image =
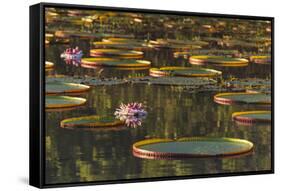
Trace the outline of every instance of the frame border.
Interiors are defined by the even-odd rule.
[[[49,188],[62,187],[79,186],[100,185],[122,183],[150,182],[155,181],[178,180],[200,178],[206,178],[223,177],[249,175],[272,174],[274,173],[274,141],[275,137],[274,132],[275,127],[274,118],[275,111],[274,108],[274,17],[257,16],[224,14],[212,13],[205,13],[165,10],[146,9],[115,7],[87,5],[67,4],[53,3],[41,3],[30,6],[30,83],[30,119],[29,170],[29,184],[39,188]],[[271,55],[272,59],[271,70],[271,79],[272,89],[271,98],[272,102],[271,109],[272,113],[271,130],[271,170],[224,173],[180,176],[156,177],[133,179],[125,179],[100,181],[78,182],[47,184],[45,182],[45,109],[45,71],[44,67],[45,59],[45,8],[49,8],[60,8],[75,9],[109,11],[124,12],[133,12],[151,14],[159,14],[183,16],[194,16],[205,17],[224,18],[235,19],[258,20],[271,21],[271,37],[272,41],[271,46]]]

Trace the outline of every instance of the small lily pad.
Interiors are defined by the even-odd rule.
[[[161,85],[180,86],[185,86],[194,87],[192,88],[200,87],[208,85],[213,85],[217,83],[217,81],[209,78],[202,78],[184,77],[163,77],[159,78],[151,77],[144,77],[140,78],[135,78],[129,79],[131,83],[135,83],[157,85]]]
[[[198,55],[196,56],[191,56],[189,59],[190,64],[199,65],[210,64],[214,64],[220,66],[227,66],[231,67],[231,66],[235,67],[240,66],[247,66],[249,61],[247,59],[241,58],[235,58],[223,56],[216,56],[202,55]]]
[[[54,68],[54,63],[47,61],[45,61],[45,70],[50,70]]]
[[[173,76],[190,77],[216,77],[221,75],[222,73],[219,71],[211,69],[201,68],[182,67],[163,67],[159,68],[152,68],[148,71],[150,71],[150,76],[158,77],[163,76]]]
[[[253,144],[249,141],[241,139],[231,138],[221,138],[199,137],[188,137],[176,140],[168,139],[150,139],[137,142],[133,144],[133,152],[134,156],[142,158],[155,159],[164,159],[179,158],[202,157],[223,157],[240,155],[245,154],[251,152],[253,148]]]
[[[167,41],[163,40],[160,40],[156,41],[149,41],[148,45],[147,45],[148,47],[157,48],[167,48],[177,50],[195,49],[203,48],[198,43],[197,45],[195,41],[194,44],[190,43],[185,44],[171,43]]]
[[[271,111],[248,111],[244,112],[234,112],[232,115],[232,119],[240,124],[246,124],[263,123],[270,123],[271,121]]]
[[[45,101],[46,106],[45,104],[46,109],[53,109],[68,108],[80,106],[85,104],[87,99],[78,97],[62,96],[46,96]]]
[[[124,84],[128,83],[128,81],[123,79],[111,78],[105,78],[105,79],[88,76],[84,77],[76,76],[50,76],[46,78],[46,82],[48,83],[55,82],[74,83],[83,84],[90,86],[107,86]]]
[[[87,66],[91,66],[108,67],[150,67],[150,61],[142,60],[125,59],[121,60],[108,58],[83,58],[82,60],[82,64]]]
[[[86,85],[73,83],[59,82],[47,82],[46,85],[46,90],[45,90],[47,95],[54,94],[60,94],[75,93],[79,93],[87,91],[91,88],[90,87]]]
[[[197,49],[202,47],[208,45],[208,42],[201,41],[195,40],[185,40],[167,39],[158,39],[154,40],[150,40],[148,46],[155,48],[163,48],[180,49]]]
[[[244,92],[240,93],[236,92],[238,93],[220,93],[215,95],[214,97],[214,101],[217,103],[226,105],[239,104],[253,104],[270,105],[271,103],[271,96],[266,94],[260,93],[246,93]]]
[[[139,51],[128,50],[112,49],[94,49],[90,50],[90,55],[94,57],[109,57],[126,58],[139,58],[143,57],[143,52]]]
[[[123,49],[140,50],[142,50],[148,48],[146,42],[142,40],[133,39],[129,38],[110,38],[106,39],[103,39],[103,41],[97,42],[92,43],[94,44],[96,48],[101,47],[106,48]]]
[[[261,87],[254,87],[248,88],[247,87],[246,92],[251,93],[258,93],[271,94],[271,86],[263,86]]]
[[[60,126],[63,128],[74,129],[93,130],[107,129],[108,128],[124,126],[125,124],[124,122],[120,120],[113,117],[106,116],[90,115],[92,116],[87,116],[77,117],[73,118],[65,119],[60,122]]]
[[[271,79],[252,78],[246,78],[242,79],[234,78],[236,79],[232,79],[230,80],[225,82],[232,86],[237,87],[250,88],[257,87],[261,87],[265,86],[266,87],[270,87],[271,85]]]
[[[216,49],[198,49],[194,50],[190,49],[192,50],[178,52],[174,52],[174,57],[188,57],[194,55],[203,55],[201,54],[206,55],[238,55],[239,53],[239,51],[237,50],[232,50]]]
[[[250,61],[257,64],[271,64],[271,56],[269,55],[256,55],[254,56],[250,56]]]
[[[228,47],[239,47],[254,48],[258,48],[259,46],[259,44],[255,42],[249,42],[241,40],[235,39],[231,40],[224,40],[223,39],[222,44]]]

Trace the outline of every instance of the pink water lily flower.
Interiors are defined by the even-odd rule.
[[[83,55],[83,53],[81,49],[80,51],[78,47],[74,47],[76,48],[68,48],[61,54],[61,58],[67,59],[68,60],[77,59],[81,59]]]
[[[142,120],[146,117],[147,113],[144,109],[144,105],[143,107],[142,103],[139,103],[133,102],[135,103],[131,103],[125,104],[121,103],[120,107],[116,109],[115,113],[114,114],[116,117],[117,118],[125,122],[127,126],[132,127],[134,127],[141,126]]]

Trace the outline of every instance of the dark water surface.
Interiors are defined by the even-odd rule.
[[[228,106],[216,104],[212,99],[216,92],[190,93],[174,87],[138,84],[130,85],[98,86],[92,88],[90,92],[79,95],[88,99],[86,106],[71,111],[57,112],[46,112],[46,184],[110,180],[156,177],[193,175],[267,170],[271,169],[271,125],[240,126],[231,121],[231,114],[238,111],[257,110],[259,106],[236,105]],[[138,141],[149,138],[179,138],[189,136],[205,136],[228,137],[246,139],[254,143],[254,152],[248,155],[231,158],[210,158],[171,160],[155,160],[136,158],[132,153],[132,144]],[[107,131],[93,131],[73,130],[60,128],[60,121],[67,118],[89,115],[113,115],[114,111],[122,103],[135,102],[145,103],[148,114],[141,127]],[[123,71],[115,69],[105,69],[101,72],[97,69],[88,69],[67,64],[60,58],[60,54],[65,48],[78,46],[85,53],[84,57],[89,57],[90,44],[91,40],[83,40],[76,37],[70,45],[52,44],[46,47],[46,60],[50,61],[55,63],[55,69],[52,74],[101,76],[102,77],[124,77],[136,73],[148,74],[148,70],[138,71]],[[221,70],[224,78],[235,77],[243,78],[250,77],[266,78],[270,77],[270,65],[263,65],[251,64],[246,67],[229,68],[225,67],[208,67]],[[153,67],[160,66],[191,66],[186,59],[174,58],[172,50],[146,50],[143,58],[151,61]]]

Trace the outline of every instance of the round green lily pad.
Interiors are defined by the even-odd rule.
[[[82,64],[88,66],[92,66],[109,67],[150,67],[151,64],[150,61],[143,60],[125,59],[121,60],[108,58],[83,58],[82,60]]]
[[[119,59],[104,57],[106,58],[100,57],[90,57],[88,58],[82,58],[81,61],[82,64],[91,65],[100,65],[100,63],[111,61],[118,61]]]
[[[269,55],[257,55],[255,56],[250,56],[250,61],[257,64],[271,64],[271,56]]]
[[[151,47],[162,48],[183,48],[185,47],[189,49],[191,48],[196,49],[196,48],[200,48],[209,44],[210,43],[202,41],[196,40],[186,40],[168,39],[157,39],[155,40],[151,40],[150,39],[149,44]]]
[[[163,76],[174,76],[191,77],[213,77],[220,76],[222,73],[219,71],[211,69],[201,68],[182,67],[163,67],[159,68],[152,68],[149,70],[150,74],[150,76],[158,77]]]
[[[96,57],[110,57],[127,58],[139,58],[143,57],[143,52],[139,51],[128,50],[112,49],[94,49],[90,50],[90,55]]]
[[[201,43],[192,42],[194,43],[185,43],[187,44],[181,43],[174,43],[164,40],[159,40],[155,41],[149,41],[148,45],[147,45],[148,47],[157,48],[166,48],[178,50],[187,49],[197,49],[202,48],[200,44]]]
[[[50,76],[46,77],[46,82],[58,82],[73,83],[84,84],[90,86],[107,86],[124,84],[128,83],[128,80],[115,78],[116,77],[102,79],[100,78],[88,76],[86,76],[82,78],[79,76],[59,76],[55,75],[57,76]]]
[[[260,93],[247,93],[243,92],[241,93],[220,93],[215,95],[214,97],[214,101],[217,103],[226,105],[239,104],[253,104],[270,105],[271,103],[271,96],[266,94]]]
[[[200,49],[192,50],[193,49],[186,51],[182,51],[174,52],[174,57],[187,57],[193,55],[200,55],[204,54],[205,56],[205,54],[210,55],[238,55],[239,53],[239,51],[237,50],[232,50],[216,49]]]
[[[212,85],[216,85],[217,83],[217,81],[209,78],[203,78],[197,77],[199,78],[189,77],[176,77],[170,76],[172,77],[163,77],[159,78],[149,77],[135,78],[131,78],[130,81],[132,83],[144,84],[153,85],[158,85],[177,86],[185,86],[183,87],[190,89],[199,88],[204,88],[204,86]]]
[[[246,78],[238,79],[240,78],[235,78],[233,79],[232,79],[228,81],[226,81],[226,82],[235,87],[245,87],[243,88],[252,87],[271,87],[271,79],[254,78]]]
[[[220,66],[227,66],[231,67],[231,66],[235,67],[240,66],[247,66],[248,64],[248,60],[243,58],[236,58],[221,56],[216,56],[202,55],[198,55],[196,56],[191,56],[189,59],[190,64],[198,65],[209,64],[214,64]]]
[[[45,70],[49,70],[54,68],[54,63],[47,61],[45,61]]]
[[[248,93],[260,93],[271,94],[271,87],[269,86],[263,86],[265,87],[261,87],[247,88],[246,91]]]
[[[270,123],[271,121],[271,111],[248,111],[244,112],[234,112],[232,115],[232,119],[237,122],[243,124],[263,123]]]
[[[128,43],[111,42],[110,43],[108,42],[102,42],[100,43],[96,43],[95,46],[97,48],[101,47],[106,48],[122,49],[133,50],[137,50],[139,51],[144,50],[148,48],[149,47],[144,44],[143,44],[135,43],[137,44],[132,43],[126,44]]]
[[[58,94],[75,93],[79,93],[87,91],[91,88],[90,87],[86,85],[73,83],[57,82],[47,82],[46,85],[46,90],[45,90],[47,95],[54,94]]]
[[[105,129],[109,128],[116,127],[124,126],[124,122],[120,120],[113,117],[105,116],[92,115],[90,116],[86,116],[71,118],[65,119],[60,122],[60,126],[63,128],[76,129],[91,130],[95,130],[103,128]]]
[[[45,105],[46,109],[53,109],[68,108],[80,106],[85,104],[87,99],[78,97],[64,96],[46,96],[45,99]]]
[[[112,38],[108,38],[101,40],[104,42],[112,42],[127,43],[125,44],[130,43],[139,43],[143,42],[143,41],[131,38],[118,38],[110,37]]]
[[[255,48],[259,47],[259,44],[255,42],[249,42],[241,40],[235,39],[231,40],[223,40],[222,44],[228,47],[242,47],[251,48]]]
[[[147,48],[145,41],[138,40],[134,39],[126,38],[109,38],[107,39],[103,39],[103,41],[99,42],[95,42],[93,43],[97,49],[97,47],[100,47],[110,48],[119,49],[125,49],[138,50],[142,50]]]
[[[202,157],[222,157],[240,155],[251,152],[253,148],[253,144],[249,141],[240,139],[232,138],[219,138],[197,137],[189,137],[176,140],[168,139],[150,139],[137,142],[133,144],[133,154],[138,157],[151,159],[179,158]]]

